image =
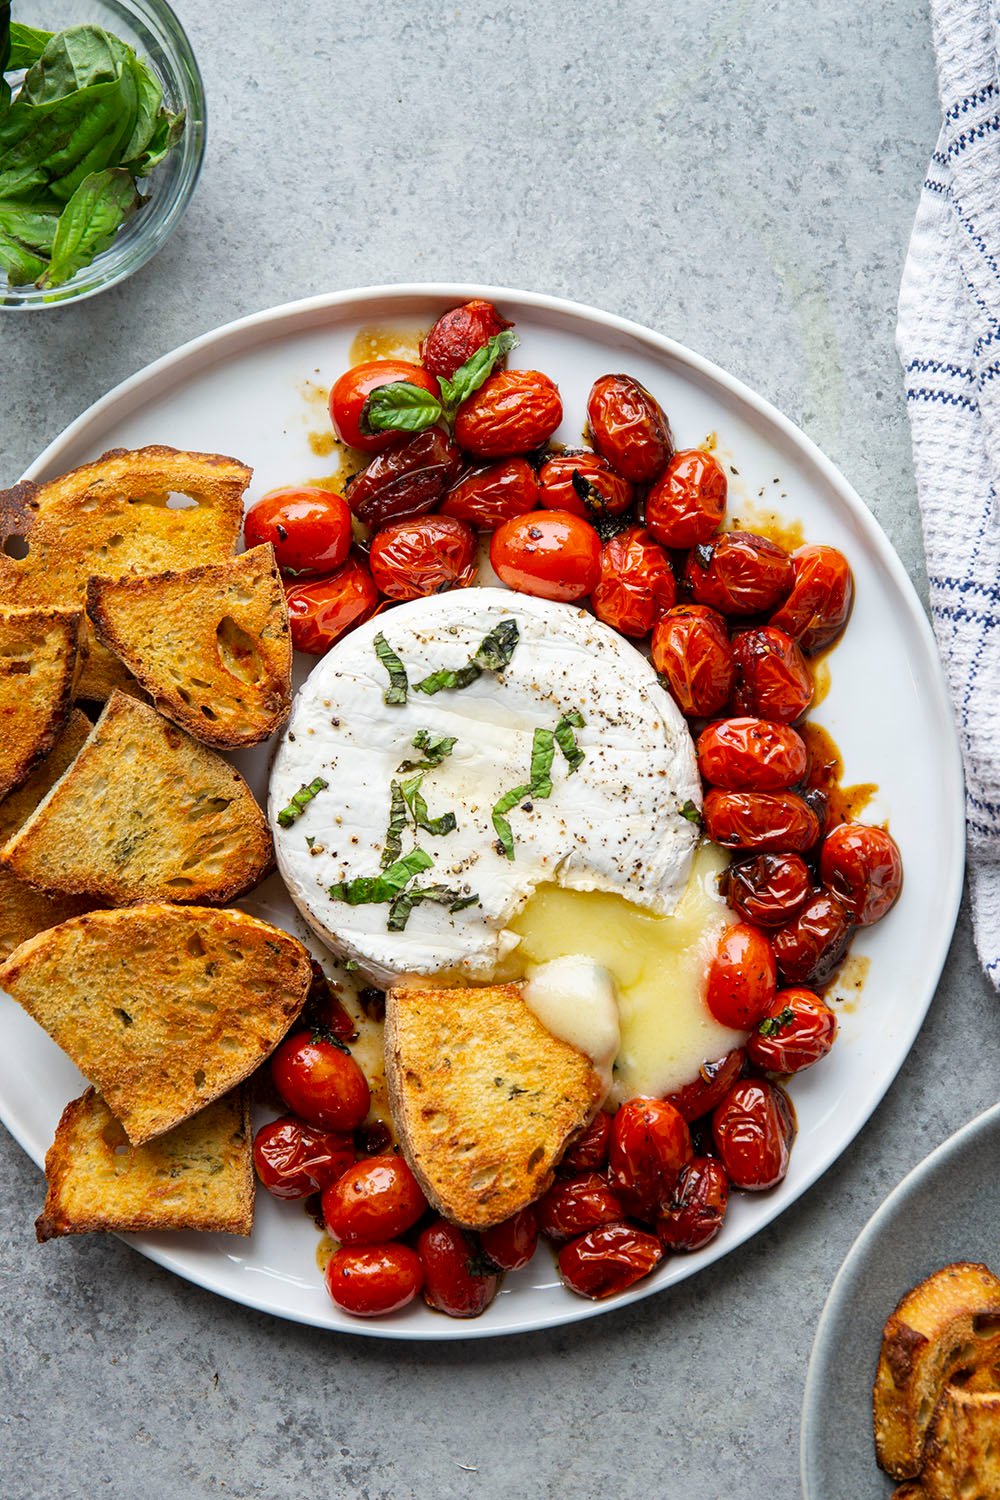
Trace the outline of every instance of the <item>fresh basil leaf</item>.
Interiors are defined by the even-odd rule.
[[[27,248],[47,256],[51,250],[62,205],[40,195],[36,201],[20,202],[0,202],[0,231],[10,238],[18,241]]]
[[[554,732],[555,742],[568,764],[570,774],[576,771],[585,759],[585,753],[577,744],[572,729],[584,727],[585,722],[581,713],[574,709],[562,717]]]
[[[52,35],[25,77],[19,99],[31,105],[46,105],[99,84],[116,81],[121,75],[128,50],[122,42],[96,25],[86,24],[68,28]]]
[[[401,763],[397,769],[399,773],[403,773],[435,769],[450,755],[457,741],[456,737],[442,736],[432,737],[428,729],[419,729],[412,742],[414,748],[424,752],[426,758],[421,761],[407,760]]]
[[[407,808],[417,828],[421,828],[435,836],[445,835],[455,830],[457,826],[456,815],[450,811],[436,818],[429,818],[427,805],[421,791],[423,773],[402,784],[401,792]]]
[[[3,0],[0,4],[0,111],[5,111],[10,102],[11,90],[4,76],[5,72],[16,65],[11,63],[12,44],[11,31],[11,7],[10,0]]]
[[[0,223],[0,266],[6,273],[8,279],[12,285],[21,285],[33,283],[44,272],[47,262],[15,237],[8,234]]]
[[[380,632],[374,638],[375,653],[389,675],[389,686],[384,693],[384,702],[388,705],[400,705],[406,703],[408,688],[408,678],[404,664],[388,643],[384,635]]]
[[[765,1037],[770,1037],[776,1035],[787,1025],[795,1020],[795,1012],[790,1008],[786,1007],[778,1015],[766,1017],[759,1024],[757,1028],[759,1034]]]
[[[122,147],[118,164],[129,166],[146,152],[158,126],[162,103],[162,86],[153,72],[130,51],[128,61],[136,91],[136,116],[131,136]]]
[[[61,286],[110,244],[120,226],[138,207],[142,201],[127,170],[109,168],[85,177],[60,216],[53,244],[50,265],[38,282],[41,288]]]
[[[328,892],[331,899],[344,901],[351,905],[386,903],[392,901],[413,877],[432,866],[433,860],[425,851],[417,848],[388,867],[381,875],[370,877],[358,877],[350,881],[343,881],[329,887]]]
[[[530,790],[532,795],[538,798],[548,798],[552,792],[551,771],[554,759],[555,741],[554,731],[536,728],[533,735],[530,775]]]
[[[321,790],[327,789],[329,784],[325,779],[317,777],[311,783],[303,785],[291,798],[289,804],[278,812],[277,819],[280,827],[288,828],[301,816],[309,802],[315,798]]]
[[[181,138],[185,127],[185,111],[174,114],[165,109],[161,109],[153,134],[145,150],[137,157],[125,163],[136,178],[146,176],[167,156]]]
[[[485,672],[501,673],[510,664],[519,639],[519,629],[516,621],[509,619],[500,621],[484,638],[474,655],[466,665],[458,669],[440,669],[414,684],[414,690],[433,695],[444,689],[462,689],[478,679]]]
[[[402,834],[405,830],[407,821],[407,806],[400,783],[394,780],[390,783],[390,814],[385,843],[381,859],[381,865],[384,870],[393,864],[402,854]]]
[[[362,432],[371,435],[388,430],[399,430],[416,433],[431,427],[442,418],[442,404],[428,391],[407,381],[396,381],[374,388],[364,403],[359,424]]]
[[[425,901],[431,901],[446,906],[451,914],[467,908],[479,900],[478,893],[464,896],[457,890],[440,885],[425,887],[411,886],[402,892],[391,904],[387,930],[392,931],[400,931],[404,929],[411,913],[415,906]]]
[[[450,379],[438,377],[439,383],[446,412],[451,415],[463,401],[480,388],[502,359],[519,344],[519,337],[511,330],[504,330],[490,338],[462,365],[456,370]]]
[[[9,34],[9,58],[3,63],[2,34],[2,21],[0,21],[0,71],[7,69],[12,71],[30,68],[39,58],[54,34],[19,23],[11,23]],[[6,9],[9,15],[10,6],[6,5]]]
[[[506,814],[523,801],[532,793],[531,785],[521,785],[502,795],[495,804],[492,810],[492,821],[502,851],[509,860],[514,860],[514,843],[512,831]]]

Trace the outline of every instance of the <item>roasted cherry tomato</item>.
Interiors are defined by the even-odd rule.
[[[646,525],[664,546],[674,549],[686,549],[709,541],[717,530],[725,514],[727,495],[727,480],[724,470],[711,455],[700,450],[683,450],[674,454],[663,473],[647,496],[645,510]]]
[[[572,1141],[558,1166],[559,1171],[571,1174],[600,1170],[606,1164],[613,1116],[602,1110],[598,1112],[591,1121]]]
[[[714,543],[697,545],[689,554],[685,577],[695,601],[716,609],[727,617],[759,614],[771,610],[789,594],[794,581],[793,564],[784,549],[768,539],[749,532],[738,531],[725,534]]]
[[[289,487],[273,491],[266,495],[247,512],[244,522],[244,535],[247,549],[268,543],[272,544],[279,569],[297,572],[328,573],[340,567],[347,557],[351,543],[351,512],[346,502],[340,495],[317,488],[306,487],[296,488]]]
[[[600,578],[601,546],[596,531],[579,517],[560,511],[538,511],[508,521],[495,532],[490,545],[490,562],[498,577],[512,589],[552,600],[574,602],[593,592]]]
[[[292,1034],[281,1043],[271,1059],[271,1074],[276,1088],[289,1109],[309,1123],[326,1130],[351,1131],[364,1120],[370,1105],[370,1090],[365,1076],[352,1056],[331,1042],[313,1039],[310,1033],[301,1031]]]
[[[555,1242],[564,1242],[603,1225],[623,1220],[625,1213],[622,1203],[612,1190],[605,1176],[593,1172],[571,1177],[559,1177],[539,1201],[537,1206],[540,1231]]]
[[[735,678],[734,658],[725,624],[716,612],[698,605],[680,605],[670,611],[655,624],[652,640],[652,658],[655,669],[666,678],[671,694],[683,713],[692,717],[708,717],[722,710],[730,698]]]
[[[634,1098],[622,1105],[613,1119],[609,1148],[610,1183],[612,1190],[631,1215],[651,1223],[674,1189],[680,1170],[692,1157],[692,1144],[687,1124],[679,1112],[668,1101],[646,1098]]]
[[[529,452],[545,443],[562,421],[562,404],[557,385],[539,370],[497,370],[458,409],[454,425],[455,439],[464,450],[475,455],[489,458]]]
[[[427,1209],[427,1201],[409,1166],[399,1155],[387,1154],[370,1157],[353,1165],[324,1191],[322,1197],[322,1214],[328,1230],[335,1239],[345,1244],[378,1243],[395,1239],[414,1225]]]
[[[399,360],[377,360],[356,365],[340,376],[331,390],[329,404],[331,420],[337,437],[346,444],[373,453],[400,445],[408,435],[398,430],[374,433],[363,430],[363,414],[365,405],[373,390],[390,383],[403,382],[418,386],[440,399],[440,390],[436,378],[419,365]]]
[[[584,450],[559,454],[544,463],[539,472],[540,491],[539,502],[544,508],[562,510],[591,519],[607,515],[618,515],[627,510],[635,495],[632,484],[614,471],[600,455]]]
[[[492,1263],[502,1271],[514,1271],[526,1265],[534,1255],[538,1239],[538,1222],[534,1205],[529,1205],[501,1223],[484,1230],[479,1237],[483,1251]]]
[[[539,487],[537,476],[528,461],[522,458],[512,458],[472,469],[461,476],[447,492],[440,509],[442,515],[449,516],[485,531],[494,531],[505,522],[535,509],[538,505]]]
[[[442,428],[434,427],[410,437],[390,452],[382,453],[348,482],[346,498],[352,510],[365,525],[375,530],[391,521],[408,518],[433,508],[442,498],[447,488],[457,476],[462,466],[461,453]]]
[[[285,589],[292,641],[295,649],[313,655],[322,655],[344,634],[371,616],[379,604],[379,592],[368,570],[354,558],[349,558],[337,573],[293,584]]]
[[[699,770],[706,781],[715,786],[730,790],[768,791],[785,790],[803,779],[808,768],[808,754],[805,743],[797,733],[788,726],[750,717],[726,719],[710,726],[700,735],[697,745]]]
[[[835,895],[824,892],[813,897],[792,921],[774,934],[773,943],[780,975],[786,984],[823,986],[832,977],[848,948],[854,929],[853,918]]]
[[[311,1031],[328,1031],[339,1041],[349,1042],[358,1039],[357,1025],[336,992],[337,988],[330,980],[317,960],[310,958],[311,979],[304,1009],[300,1017],[300,1028]]]
[[[557,1262],[560,1275],[569,1289],[588,1298],[601,1299],[621,1292],[650,1273],[662,1259],[663,1249],[657,1237],[625,1223],[597,1228],[560,1249]]]
[[[814,686],[811,672],[800,650],[784,632],[769,626],[739,632],[733,637],[732,646],[737,674],[734,701],[742,713],[784,724],[792,723],[804,714],[812,700]]]
[[[767,928],[785,925],[802,909],[813,890],[807,865],[797,855],[766,852],[752,858],[731,863],[720,880],[720,886],[731,908],[746,921]]]
[[[350,1134],[319,1130],[291,1116],[284,1116],[260,1127],[254,1139],[253,1153],[257,1176],[270,1193],[281,1199],[300,1199],[322,1190],[334,1181],[354,1163],[355,1157],[353,1138]]]
[[[774,1186],[786,1176],[795,1127],[791,1104],[781,1088],[764,1080],[746,1078],[736,1083],[713,1114],[713,1137],[724,1169],[732,1186],[749,1191],[765,1190]]]
[[[837,1029],[836,1015],[821,998],[806,988],[788,988],[778,992],[768,1012],[748,1038],[747,1049],[751,1062],[762,1071],[791,1075],[810,1066],[828,1053],[833,1044]]]
[[[677,1092],[668,1096],[668,1100],[690,1124],[713,1110],[741,1073],[745,1060],[745,1050],[741,1047],[732,1050],[720,1058],[703,1064],[696,1079]]]
[[[330,1257],[324,1276],[327,1292],[338,1307],[357,1316],[378,1316],[396,1311],[407,1305],[421,1289],[424,1273],[419,1257],[413,1250],[398,1242],[341,1248]]]
[[[395,600],[408,600],[471,585],[477,572],[475,532],[463,522],[443,515],[423,515],[388,524],[376,534],[371,543],[369,562],[374,581],[384,595]]]
[[[820,857],[820,875],[823,882],[839,899],[859,925],[867,926],[881,919],[898,899],[902,884],[902,863],[898,847],[889,833],[882,828],[854,823],[844,823],[833,829],[824,842]]]
[[[595,447],[617,473],[634,483],[644,483],[655,479],[664,469],[671,456],[673,445],[668,420],[658,402],[633,378],[624,374],[609,374],[601,377],[594,383],[589,396],[587,409],[591,436]]]
[[[844,556],[834,548],[823,545],[808,545],[797,549],[792,555],[795,580],[790,594],[770,623],[785,632],[809,655],[831,644],[842,631],[849,617],[853,601],[854,588],[851,570]]]
[[[512,326],[489,301],[476,299],[451,310],[441,316],[421,343],[420,350],[422,364],[430,373],[447,379],[494,335]]]
[[[453,1317],[465,1318],[479,1316],[492,1301],[499,1287],[499,1277],[493,1264],[480,1253],[479,1248],[467,1232],[443,1219],[438,1219],[422,1231],[417,1240],[417,1248],[424,1270],[424,1298],[430,1306]]]
[[[704,827],[710,839],[728,848],[788,852],[805,852],[815,844],[820,834],[820,821],[816,813],[802,797],[790,791],[773,793],[733,792],[712,788],[706,795],[703,806]]]
[[[595,613],[600,620],[627,636],[642,637],[649,633],[658,619],[675,605],[676,583],[667,556],[647,530],[634,526],[606,542],[601,554],[601,576],[591,600]]]
[[[728,1207],[729,1185],[724,1168],[717,1159],[698,1155],[683,1169],[672,1197],[657,1220],[656,1229],[659,1238],[668,1251],[694,1252],[707,1244],[719,1233]]]
[[[728,928],[721,936],[708,973],[706,1003],[713,1016],[722,1025],[745,1030],[757,1024],[767,1012],[776,992],[777,973],[774,955],[768,940],[758,929],[740,922]]]

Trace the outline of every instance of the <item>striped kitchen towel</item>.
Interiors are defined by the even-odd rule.
[[[987,973],[1000,988],[1000,399],[1000,0],[931,0],[943,124],[922,192],[900,290],[897,343],[904,370],[929,579],[931,612],[962,738],[966,774],[970,880],[977,947]]]

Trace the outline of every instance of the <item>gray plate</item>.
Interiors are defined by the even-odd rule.
[[[879,1208],[855,1242],[836,1277],[818,1325],[807,1374],[801,1430],[801,1466],[804,1500],[854,1500],[890,1496],[894,1486],[876,1467],[872,1429],[871,1393],[883,1324],[903,1294],[939,1267],[954,1261],[984,1261],[1000,1274],[1000,1113],[999,1104],[970,1122],[909,1173]]]

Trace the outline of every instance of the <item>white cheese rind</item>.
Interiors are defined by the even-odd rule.
[[[398,606],[359,627],[321,659],[300,690],[273,764],[268,805],[279,868],[292,897],[310,925],[342,956],[355,960],[379,984],[447,972],[484,980],[518,941],[506,925],[537,885],[548,880],[572,889],[616,892],[657,913],[671,913],[685,889],[697,828],[680,813],[686,801],[701,807],[700,783],[688,727],[641,653],[584,611],[500,589],[476,588]],[[446,836],[404,833],[403,853],[417,842],[436,861],[418,883],[440,883],[479,896],[477,904],[455,914],[428,902],[415,907],[403,933],[387,933],[385,904],[351,906],[328,897],[329,886],[363,875],[378,875],[389,817],[390,785],[402,761],[422,758],[411,742],[419,729],[457,738],[452,755],[425,776],[422,789],[431,818],[453,810],[459,826]],[[521,638],[503,677],[485,674],[469,687],[429,696],[411,691],[404,706],[384,704],[388,677],[373,648],[380,631],[407,667],[411,685],[433,670],[464,666],[489,631],[504,619],[516,619]],[[552,770],[553,795],[510,810],[516,858],[509,860],[498,850],[490,813],[501,794],[529,780],[533,731],[554,725],[573,708],[586,720],[574,735],[586,758],[573,775],[557,749]],[[317,776],[330,783],[288,829],[279,827],[276,813]]]

